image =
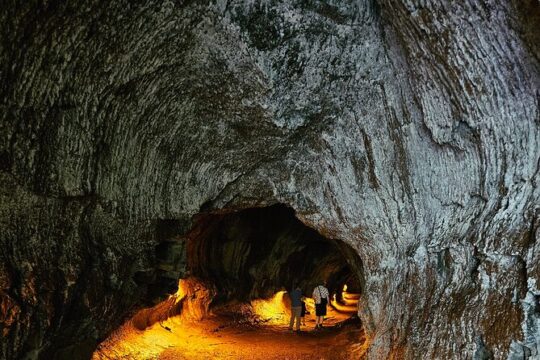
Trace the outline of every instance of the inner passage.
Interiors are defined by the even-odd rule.
[[[350,358],[361,354],[366,344],[358,315],[358,304],[362,294],[362,264],[356,253],[341,240],[328,239],[298,220],[291,208],[280,205],[263,208],[254,208],[232,213],[199,215],[195,220],[195,225],[187,235],[179,238],[185,243],[187,268],[186,275],[179,279],[178,290],[156,306],[140,311],[100,345],[94,355],[95,359],[120,358],[198,359],[217,358],[253,359],[292,358]],[[299,287],[304,295],[307,311],[301,333],[288,332],[291,305],[288,293],[294,287]],[[322,329],[315,330],[315,316],[314,301],[311,297],[315,287],[324,283],[329,290],[330,299]]]

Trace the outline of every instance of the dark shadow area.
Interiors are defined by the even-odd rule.
[[[339,294],[346,283],[350,290],[358,293],[362,291],[361,280],[361,261],[353,249],[342,241],[326,238],[314,230],[306,226],[295,217],[294,210],[283,205],[276,205],[263,208],[253,208],[226,214],[213,214],[201,215],[196,218],[195,225],[187,237],[187,264],[189,275],[213,282],[218,292],[213,304],[225,303],[230,300],[247,301],[257,298],[267,298],[281,290],[287,290],[297,283],[309,297],[314,287],[323,281],[327,281],[327,286],[331,293]]]

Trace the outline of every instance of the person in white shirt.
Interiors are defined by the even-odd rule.
[[[321,329],[324,319],[325,314],[326,316],[327,305],[329,301],[329,290],[325,287],[326,283],[323,283],[323,285],[318,285],[314,290],[312,296],[315,302],[316,322],[315,329]]]

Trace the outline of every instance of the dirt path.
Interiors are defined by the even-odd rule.
[[[94,355],[94,360],[115,359],[150,359],[169,360],[188,359],[192,360],[221,359],[257,360],[262,359],[361,359],[365,350],[366,341],[359,320],[351,320],[351,309],[343,308],[338,311],[330,306],[325,322],[326,326],[323,330],[314,330],[315,320],[312,315],[306,316],[306,325],[301,333],[289,332],[286,318],[281,314],[269,321],[255,324],[222,314],[218,314],[199,322],[188,324],[177,318],[171,318],[160,324],[156,324],[143,331],[137,330],[128,323],[114,336],[101,345]]]
[[[193,339],[196,335],[186,338],[183,342],[163,351],[158,358],[163,360],[182,359],[352,359],[359,359],[354,354],[360,355],[363,334],[358,324],[350,324],[339,328],[327,328],[320,331],[314,331],[312,327],[306,331],[300,334],[289,332],[286,327],[280,328],[273,327],[265,328],[231,327],[210,334],[206,333],[201,338]]]

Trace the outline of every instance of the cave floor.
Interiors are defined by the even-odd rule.
[[[114,359],[158,359],[162,360],[183,359],[199,360],[208,359],[361,359],[365,351],[366,342],[363,330],[357,318],[354,322],[351,317],[351,309],[347,307],[330,307],[325,322],[326,328],[314,331],[315,319],[313,315],[306,315],[306,325],[301,333],[289,332],[288,323],[283,316],[277,321],[270,321],[257,324],[222,314],[218,314],[199,322],[187,323],[178,318],[171,318],[160,324],[156,324],[143,331],[136,330],[127,324],[115,335],[102,344],[94,354],[93,360]]]

